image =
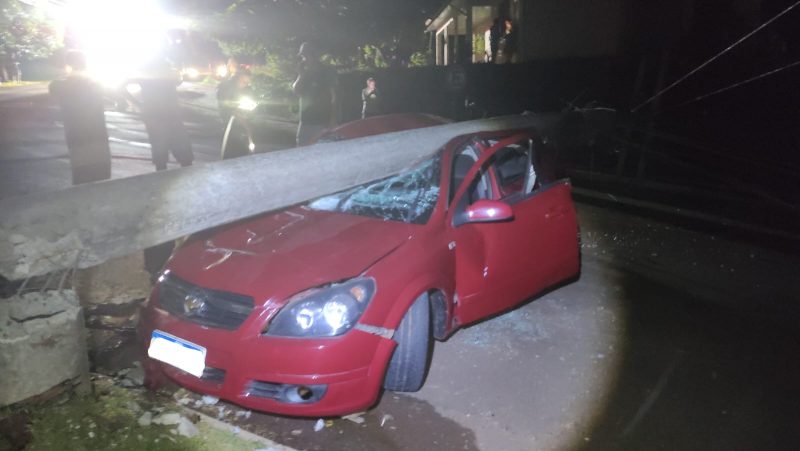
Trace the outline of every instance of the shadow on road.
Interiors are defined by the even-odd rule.
[[[583,450],[632,449],[653,450],[657,449],[674,450],[798,449],[800,445],[800,387],[797,383],[800,378],[800,348],[794,319],[775,320],[771,311],[761,315],[695,297],[680,289],[664,285],[626,270],[615,282],[622,288],[618,298],[624,300],[620,312],[626,325],[619,341],[619,362],[615,376],[605,389],[607,394],[585,433],[575,438],[569,449]]]

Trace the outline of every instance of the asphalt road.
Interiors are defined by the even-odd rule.
[[[378,404],[364,415],[362,424],[338,418],[317,433],[312,430],[317,419],[294,419],[254,413],[249,418],[230,416],[233,423],[297,449],[338,450],[385,450],[418,449],[457,450],[657,449],[674,450],[800,449],[800,341],[797,334],[800,257],[791,253],[757,247],[665,224],[642,216],[578,204],[583,239],[581,279],[544,294],[513,311],[460,331],[446,342],[436,344],[428,380],[421,391],[407,396],[385,392]],[[3,102],[0,98],[0,196],[63,188],[69,185],[69,169],[56,111],[44,98],[18,98]],[[152,171],[144,130],[136,115],[108,113],[115,178]],[[215,117],[191,106],[185,118],[200,165],[215,160],[222,131]]]
[[[70,186],[70,172],[64,135],[57,105],[47,94],[47,85],[43,84],[0,88],[0,197],[20,195],[40,190],[60,190]],[[185,83],[178,89],[183,102],[183,118],[191,139],[196,165],[219,160],[224,128],[216,112],[215,90],[213,86],[196,83]],[[106,112],[106,120],[112,156],[112,178],[127,177],[153,171],[147,133],[137,111],[117,112],[108,104]],[[265,126],[260,129],[255,151],[263,152],[291,146],[294,141],[294,124],[274,121],[262,121]],[[170,168],[179,167],[172,156],[170,157]]]

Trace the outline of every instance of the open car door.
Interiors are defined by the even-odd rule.
[[[568,180],[546,180],[537,153],[543,148],[534,133],[521,133],[502,140],[476,139],[455,152],[452,159],[451,182],[452,197],[448,214],[448,225],[451,229],[455,254],[457,307],[456,314],[459,324],[467,324],[512,307],[550,286],[578,273],[579,264],[576,215],[571,197],[571,187]],[[483,207],[507,213],[496,220],[488,219],[477,210]]]

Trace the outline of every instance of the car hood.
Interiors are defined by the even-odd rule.
[[[348,214],[311,210],[305,207],[296,207],[273,214],[261,216],[193,237],[174,253],[167,267],[174,274],[190,282],[204,287],[252,296],[259,306],[269,299],[280,300],[306,289],[356,276],[407,241],[418,226],[394,221],[389,221]]]

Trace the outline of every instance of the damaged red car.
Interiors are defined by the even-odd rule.
[[[274,213],[265,214],[191,237],[173,254],[142,311],[139,332],[144,351],[147,381],[152,387],[167,377],[194,391],[213,395],[252,409],[296,416],[334,416],[364,410],[375,403],[383,388],[394,391],[416,391],[424,384],[433,339],[444,340],[459,328],[511,308],[554,285],[576,276],[579,271],[578,227],[569,180],[557,177],[550,152],[532,129],[472,134],[456,137],[432,155],[399,174]]]

